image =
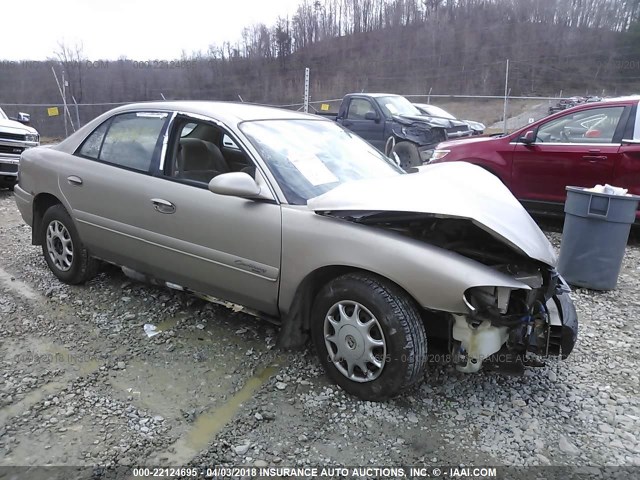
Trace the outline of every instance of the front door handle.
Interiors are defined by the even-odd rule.
[[[83,182],[81,178],[75,175],[72,175],[66,178],[69,184],[79,186],[83,184]]]
[[[608,157],[604,155],[587,155],[582,157],[584,161],[585,160],[591,162],[601,161],[605,161],[609,158]]]
[[[153,205],[155,210],[161,213],[166,214],[171,214],[175,212],[176,208],[174,204],[166,200],[157,198],[154,198],[150,200]]]

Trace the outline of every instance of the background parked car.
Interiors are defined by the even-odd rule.
[[[444,140],[468,136],[473,133],[465,123],[442,118],[430,117],[424,115],[403,96],[383,93],[355,93],[344,96],[335,120],[367,141],[388,156],[396,155],[402,168],[406,170],[420,165],[429,158],[436,144]]]
[[[525,206],[537,213],[562,215],[567,185],[589,187],[605,183],[626,188],[633,194],[640,195],[640,95],[594,103],[585,103],[530,124],[508,135],[496,137],[472,139],[441,143],[434,152],[430,164],[453,161],[465,161],[479,165],[498,176],[502,181]]]
[[[0,188],[11,188],[17,182],[18,167],[20,156],[27,148],[35,147],[39,145],[39,136],[37,131],[28,125],[30,121],[30,115],[20,112],[17,118],[9,118],[0,107]]]
[[[479,135],[483,134],[486,127],[483,123],[470,120],[458,120],[452,114],[441,108],[430,104],[414,103],[414,106],[424,114],[432,118],[444,119],[448,120],[457,125],[467,125],[473,135]]]

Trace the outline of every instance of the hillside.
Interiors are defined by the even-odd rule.
[[[60,96],[50,68],[64,69],[69,83],[67,94],[81,104],[138,101],[156,99],[214,99],[279,104],[302,102],[305,66],[311,69],[311,98],[316,100],[338,98],[350,91],[384,91],[407,94],[444,94],[503,95],[506,59],[510,59],[510,95],[567,95],[591,93],[614,95],[640,91],[640,0],[330,0],[311,2],[304,0],[293,18],[281,19],[274,26],[256,25],[245,28],[239,41],[210,46],[209,51],[185,55],[174,62],[140,62],[133,59],[106,60],[86,59],[81,49],[63,45],[50,62],[0,62],[0,104],[33,104],[60,103]],[[110,107],[100,105],[79,107],[81,123]],[[38,107],[24,107],[42,127],[47,123]],[[20,107],[8,107],[8,114]]]

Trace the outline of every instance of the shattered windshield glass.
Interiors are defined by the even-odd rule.
[[[258,151],[278,182],[289,202],[295,204],[305,204],[308,199],[318,196],[347,181],[378,178],[400,175],[404,173],[397,165],[373,147],[352,133],[331,122],[320,120],[262,120],[241,123],[240,128]]]
[[[438,107],[431,105],[427,105],[423,107],[423,108],[427,114],[432,116],[437,117],[445,118],[454,120],[455,118],[453,115],[446,111]]]
[[[375,98],[376,100],[384,112],[386,116],[397,115],[421,115],[421,112],[410,102],[405,98],[401,96],[387,96]]]

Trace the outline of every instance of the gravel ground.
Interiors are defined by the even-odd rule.
[[[384,403],[363,402],[348,396],[327,381],[313,352],[284,352],[274,347],[277,330],[270,324],[219,305],[210,304],[184,294],[130,281],[119,270],[109,266],[85,286],[69,287],[57,281],[47,268],[39,248],[30,245],[30,229],[22,223],[10,192],[0,191],[0,435],[0,465],[239,465],[262,466],[351,465],[495,465],[640,466],[639,330],[635,326],[639,311],[640,249],[635,242],[628,247],[617,290],[605,293],[579,289],[572,293],[581,321],[579,343],[568,361],[549,360],[544,367],[526,370],[523,377],[494,373],[460,374],[447,365],[430,365],[424,382],[400,398]],[[158,326],[161,333],[149,339],[142,328],[148,323]],[[558,248],[561,234],[549,230],[549,237]]]

